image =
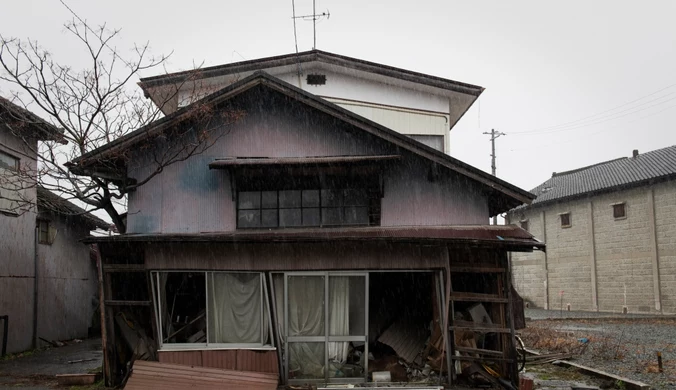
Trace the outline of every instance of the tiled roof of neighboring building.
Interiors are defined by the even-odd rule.
[[[81,219],[85,223],[93,229],[98,228],[105,230],[109,230],[111,224],[106,222],[54,193],[41,186],[37,186],[37,201],[39,212],[52,212]]]
[[[676,178],[676,145],[638,155],[634,157],[624,157],[569,171],[553,174],[551,178],[530,191],[537,196],[532,205],[540,204],[593,193],[609,191],[623,187],[636,186],[653,181],[672,178]]]
[[[0,96],[0,123],[5,123],[14,127],[18,127],[17,131],[26,128],[36,132],[27,134],[40,140],[53,140],[62,143],[67,143],[63,137],[63,131],[59,129],[30,111],[16,104],[5,98]]]

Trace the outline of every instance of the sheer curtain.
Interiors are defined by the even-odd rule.
[[[345,336],[349,335],[349,312],[349,298],[350,276],[331,276],[329,280],[329,335],[334,336]],[[328,342],[328,355],[329,361],[343,363],[347,360],[349,342]]]
[[[268,336],[268,320],[263,321],[266,317],[266,305],[262,306],[261,275],[256,273],[209,273],[207,285],[208,291],[208,343],[266,343]],[[261,326],[263,327],[264,340],[261,340]]]
[[[324,276],[289,276],[287,281],[288,285],[288,337],[309,336],[325,336],[324,307]],[[288,342],[290,376],[295,376],[309,378],[324,378],[324,356],[325,346],[324,342]]]

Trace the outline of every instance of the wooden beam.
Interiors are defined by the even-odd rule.
[[[603,378],[612,380],[614,382],[621,382],[625,384],[624,388],[630,389],[641,390],[648,390],[651,388],[650,385],[613,374],[575,363],[563,360],[559,360],[552,363],[555,365],[560,366],[571,367],[575,368],[580,371],[590,375]]]
[[[486,324],[477,324],[477,326],[450,326],[449,329],[452,330],[464,330],[481,333],[505,333],[507,334],[511,333],[510,328],[502,328],[490,327],[480,326]]]
[[[454,349],[460,352],[475,354],[486,355],[498,357],[503,357],[503,352],[501,351],[491,350],[478,348],[474,348],[457,346]]]
[[[94,244],[95,248],[94,252],[96,260],[98,276],[98,288],[99,300],[100,322],[103,356],[103,369],[104,381],[106,386],[112,386],[112,374],[109,360],[108,351],[107,332],[105,311],[104,298],[103,275],[101,253],[99,245]]]
[[[506,269],[498,267],[483,267],[461,266],[453,266],[450,268],[452,273],[504,273]]]
[[[105,303],[106,306],[149,306],[151,305],[151,301],[136,301],[114,300],[106,300]]]
[[[144,264],[104,264],[103,271],[108,273],[113,272],[145,272],[146,270]]]
[[[464,292],[453,292],[451,295],[451,300],[455,301],[476,302],[484,302],[503,303],[507,303],[510,301],[507,299],[495,294],[472,293]]]

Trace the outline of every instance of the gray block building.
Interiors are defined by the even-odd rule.
[[[533,306],[553,309],[616,312],[645,313],[676,313],[676,145],[642,154],[635,150],[632,157],[621,158],[566,172],[554,173],[552,177],[532,190],[538,196],[532,204],[509,210],[506,222],[519,225],[547,244],[547,252],[512,253],[512,264],[515,287],[524,299]]]

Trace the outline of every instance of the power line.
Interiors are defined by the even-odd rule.
[[[85,21],[66,4],[64,0],[59,0],[62,5],[76,18],[83,24],[85,28],[95,35],[103,45],[109,49],[115,57],[116,57],[124,63],[129,67],[134,67],[130,63],[117,54],[117,52],[112,48],[100,37],[98,33],[91,28]]]
[[[509,132],[514,135],[539,133],[546,134],[555,132],[571,130],[616,119],[635,113],[640,112],[676,99],[676,97],[668,99],[642,109],[636,110],[635,109],[660,100],[668,96],[673,95],[676,91],[674,91],[626,109],[616,112],[617,110],[660,93],[676,86],[675,83],[644,96],[607,110],[575,120],[556,125],[532,129],[527,131]],[[625,115],[615,116],[628,111],[632,111]]]

